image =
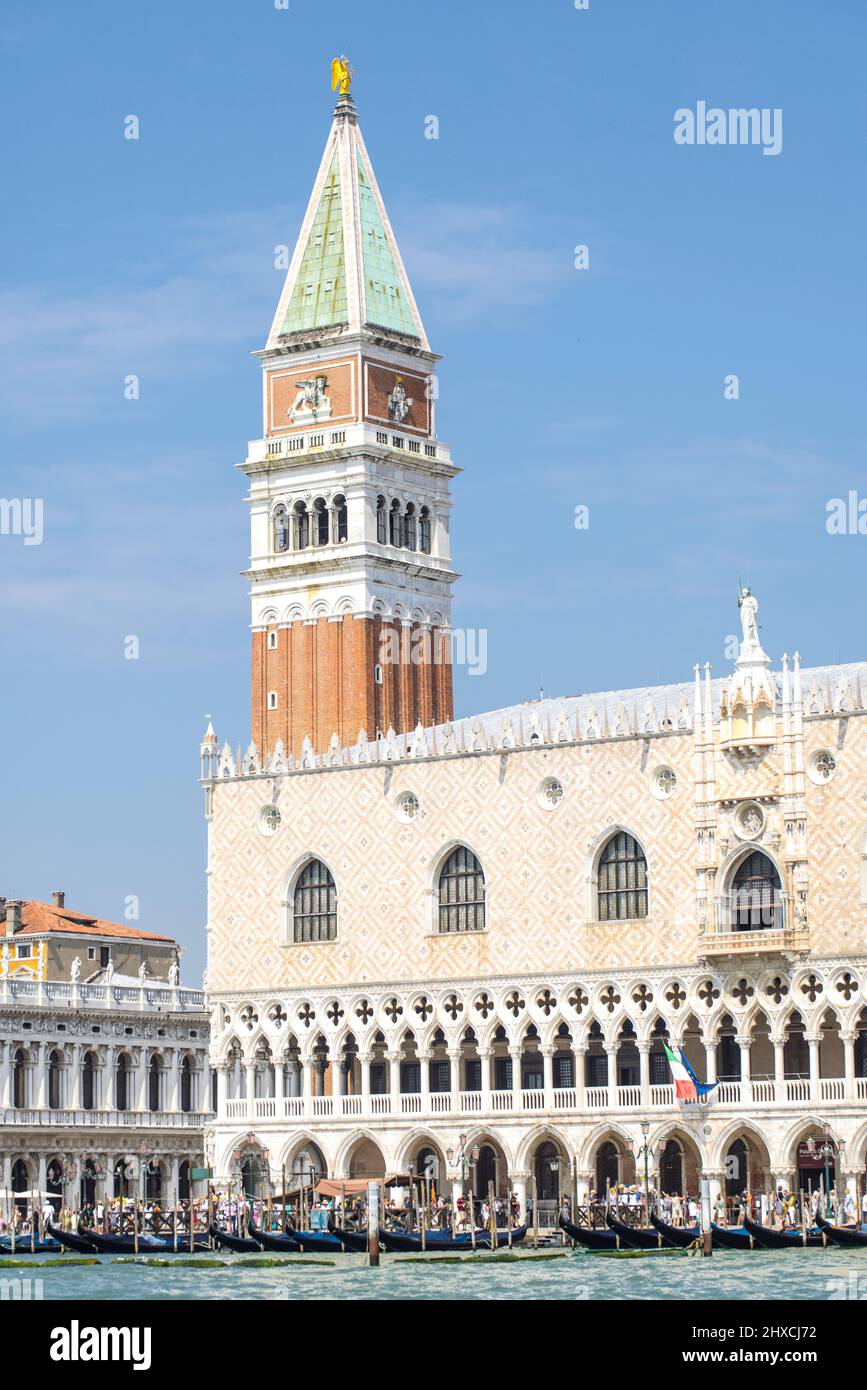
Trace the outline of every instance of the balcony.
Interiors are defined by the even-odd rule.
[[[57,1109],[46,1107],[27,1107],[0,1110],[0,1125],[36,1127],[62,1130],[74,1127],[143,1130],[158,1128],[176,1128],[202,1130],[214,1117],[211,1112],[151,1111],[71,1108]]]
[[[788,897],[778,892],[759,895],[741,890],[721,895],[717,900],[715,927],[699,941],[699,955],[704,958],[727,956],[743,957],[770,954],[796,954],[808,949],[808,935],[805,929],[792,924],[794,919]]]
[[[415,1122],[419,1117],[441,1117],[460,1125],[466,1116],[512,1118],[547,1116],[596,1119],[603,1111],[611,1115],[626,1112],[639,1115],[664,1111],[680,1113],[685,1103],[677,1101],[673,1084],[650,1084],[645,1090],[639,1085],[557,1087],[549,1091],[542,1088],[506,1090],[383,1094],[264,1098],[227,1100],[221,1120],[322,1123],[381,1120]],[[867,1101],[867,1077],[844,1078],[786,1079],[778,1081],[769,1077],[754,1077],[748,1080],[720,1082],[715,1092],[698,1103],[704,1113],[711,1110],[803,1108],[806,1104],[853,1106]],[[148,1116],[147,1122],[159,1123],[172,1117]]]
[[[162,1012],[171,1011],[205,1013],[204,991],[146,980],[141,986],[93,985],[53,981],[20,980],[6,977],[0,980],[0,1004],[21,1005],[32,1007],[87,1009],[100,1012],[111,1009],[140,1012]]]

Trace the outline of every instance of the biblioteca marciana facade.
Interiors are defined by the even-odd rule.
[[[262,364],[265,430],[245,460],[252,520],[253,741],[244,755],[207,732],[201,751],[209,840],[208,977],[218,1109],[205,1137],[218,1182],[255,1170],[263,1187],[312,1168],[337,1180],[435,1170],[441,1189],[469,1171],[478,1191],[537,1193],[540,1204],[641,1176],[645,1124],[652,1181],[668,1192],[694,1191],[703,1175],[714,1192],[815,1187],[825,1145],[837,1185],[863,1187],[867,1141],[867,664],[802,668],[798,655],[774,663],[761,647],[755,595],[740,591],[741,651],[732,671],[694,670],[683,684],[540,701],[456,721],[447,655],[453,570],[449,551],[450,453],[435,435],[431,353],[348,96],[342,94]],[[677,1104],[662,1041],[678,1042],[700,1078],[720,1083],[707,1103]]]

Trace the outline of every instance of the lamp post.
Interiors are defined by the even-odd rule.
[[[459,1152],[457,1156],[451,1147],[446,1150],[447,1163],[452,1167],[453,1161],[460,1168],[461,1182],[461,1192],[464,1199],[465,1209],[469,1214],[470,1220],[470,1226],[473,1248],[475,1248],[475,1221],[474,1200],[471,1192],[468,1205],[466,1187],[468,1169],[474,1170],[480,1154],[479,1146],[475,1146],[468,1154],[466,1146],[467,1142],[467,1134],[459,1134]]]
[[[627,1148],[638,1158],[643,1158],[644,1170],[644,1225],[649,1227],[649,1180],[648,1163],[652,1147],[649,1142],[650,1122],[642,1121],[640,1126],[643,1139],[642,1144],[635,1151],[632,1139],[627,1140]],[[664,1141],[660,1141],[660,1149]]]

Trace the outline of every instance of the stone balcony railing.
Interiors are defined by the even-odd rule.
[[[392,427],[386,428],[365,423],[343,424],[332,427],[326,421],[320,426],[303,431],[249,441],[246,468],[266,462],[292,460],[311,453],[324,454],[334,450],[345,451],[367,446],[385,447],[403,454],[410,460],[416,458],[424,460],[427,465],[433,463],[451,465],[451,446],[435,439],[415,437]]]
[[[6,977],[0,979],[0,1005],[14,1005],[36,1007],[164,1012],[205,1012],[204,991],[148,981],[139,987],[26,980]]]
[[[335,1121],[444,1117],[457,1118],[470,1114],[512,1118],[541,1113],[558,1114],[566,1118],[579,1118],[587,1114],[658,1111],[678,1108],[673,1085],[650,1085],[646,1101],[639,1085],[608,1087],[556,1088],[549,1093],[543,1089],[474,1091],[415,1093],[239,1099],[229,1099],[217,1120],[252,1122],[257,1121]],[[848,1081],[844,1078],[799,1079],[778,1081],[767,1079],[720,1083],[715,1092],[700,1102],[703,1108],[788,1107],[812,1103],[851,1105],[867,1102],[867,1076]]]
[[[0,1108],[0,1126],[5,1125],[67,1129],[71,1127],[104,1128],[117,1128],[137,1130],[172,1128],[200,1130],[214,1118],[210,1112],[190,1111],[148,1111],[73,1108],[55,1109],[46,1107]]]

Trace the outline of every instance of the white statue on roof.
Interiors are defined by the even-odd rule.
[[[81,975],[81,958],[77,956],[73,960],[71,966],[71,982],[75,984],[79,982]]]
[[[758,603],[748,586],[740,589],[738,602],[743,632],[743,639],[740,656],[763,655],[760,642],[757,618]]]
[[[138,972],[139,984],[143,986],[148,976],[148,969],[146,960],[142,960]]]
[[[179,966],[177,960],[173,960],[169,968],[168,975],[168,982],[173,988],[179,985]]]

